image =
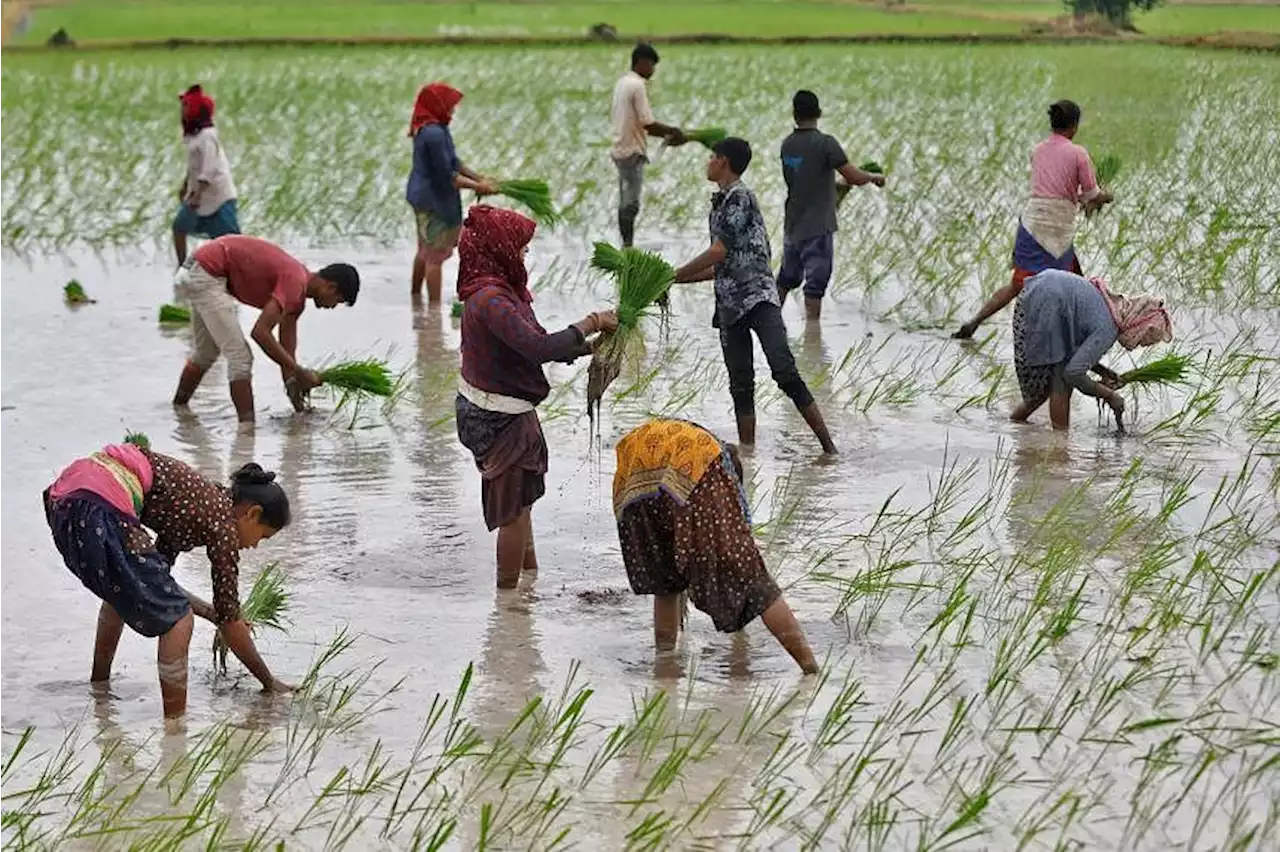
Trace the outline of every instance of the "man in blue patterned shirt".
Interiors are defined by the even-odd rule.
[[[778,293],[770,265],[771,255],[766,227],[754,194],[740,179],[752,159],[750,145],[743,139],[731,137],[716,144],[707,167],[707,178],[721,188],[713,197],[709,221],[711,247],[676,271],[676,282],[714,280],[715,306],[713,326],[719,329],[737,421],[739,440],[743,445],[754,445],[755,428],[753,331],[760,342],[774,378],[782,391],[792,400],[821,443],[823,451],[833,455],[836,450],[815,400],[800,376],[788,344]]]

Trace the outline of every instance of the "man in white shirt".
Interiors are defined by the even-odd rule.
[[[213,123],[214,101],[195,84],[180,95],[184,144],[187,149],[187,169],[179,194],[180,206],[173,223],[173,242],[179,268],[187,259],[187,236],[194,233],[211,239],[240,232],[237,211],[237,195],[228,160]]]
[[[647,136],[663,138],[668,145],[677,146],[687,141],[678,127],[657,122],[651,112],[645,82],[652,77],[660,58],[651,44],[640,43],[632,50],[631,69],[618,80],[613,92],[611,110],[613,141],[611,155],[619,174],[620,198],[618,212],[618,222],[623,246],[632,246],[636,219],[639,213],[644,167],[647,162]]]

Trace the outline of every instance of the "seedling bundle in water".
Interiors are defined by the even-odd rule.
[[[189,309],[181,306],[170,304],[163,304],[159,311],[159,322],[163,324],[186,324],[190,322],[191,318],[191,314]]]
[[[285,632],[288,624],[287,614],[290,596],[285,587],[284,576],[277,563],[273,562],[264,567],[257,577],[248,595],[241,606],[241,617],[249,627],[251,633],[255,634],[261,629],[270,629]],[[225,673],[227,669],[226,660],[229,649],[219,630],[215,635],[213,649],[215,657],[215,666]]]
[[[325,385],[340,392],[381,397],[389,397],[394,393],[396,384],[394,375],[386,362],[378,359],[359,360],[342,362],[320,371],[319,376]]]
[[[618,330],[601,334],[588,368],[587,405],[589,417],[594,424],[596,412],[607,388],[621,373],[625,364],[637,365],[643,357],[644,344],[639,325],[640,320],[654,303],[667,292],[675,276],[675,269],[658,255],[632,248],[618,249],[606,243],[596,242],[591,266],[616,276],[618,290]]]
[[[535,220],[546,225],[554,225],[560,220],[552,202],[547,182],[543,180],[506,180],[498,183],[498,193],[519,203],[528,208]]]

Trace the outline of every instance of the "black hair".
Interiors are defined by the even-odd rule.
[[[822,113],[817,95],[813,92],[808,90],[798,90],[793,97],[793,115],[795,122],[818,120]]]
[[[277,531],[288,526],[291,520],[290,504],[287,495],[281,486],[275,482],[276,473],[264,470],[259,464],[249,462],[232,475],[230,492],[232,501],[235,505],[245,504],[261,506],[261,522]]]
[[[1063,99],[1054,103],[1049,107],[1048,112],[1052,129],[1056,131],[1067,130],[1078,126],[1081,116],[1081,110],[1078,104],[1070,100]]]
[[[650,43],[638,43],[633,49],[631,56],[631,67],[633,68],[637,65],[639,61],[647,59],[656,64],[659,62],[659,57],[655,48]]]
[[[740,176],[745,172],[752,158],[752,152],[749,144],[746,140],[736,137],[728,137],[716,144],[713,149],[714,154],[726,158],[733,173]]]
[[[360,281],[358,272],[355,267],[345,263],[334,263],[323,268],[317,274],[322,278],[336,285],[339,292],[346,304],[351,307],[356,301],[360,287]]]

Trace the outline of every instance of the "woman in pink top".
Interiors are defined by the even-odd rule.
[[[1000,310],[1021,292],[1026,279],[1048,269],[1057,269],[1083,274],[1073,245],[1077,210],[1081,208],[1090,213],[1113,200],[1113,196],[1098,185],[1093,165],[1086,149],[1072,141],[1077,132],[1081,115],[1080,107],[1069,99],[1052,104],[1049,110],[1052,134],[1032,152],[1030,192],[1018,225],[1012,257],[1013,274],[1010,283],[994,293],[974,318],[962,326],[953,336],[959,339],[970,339],[981,323]]]

